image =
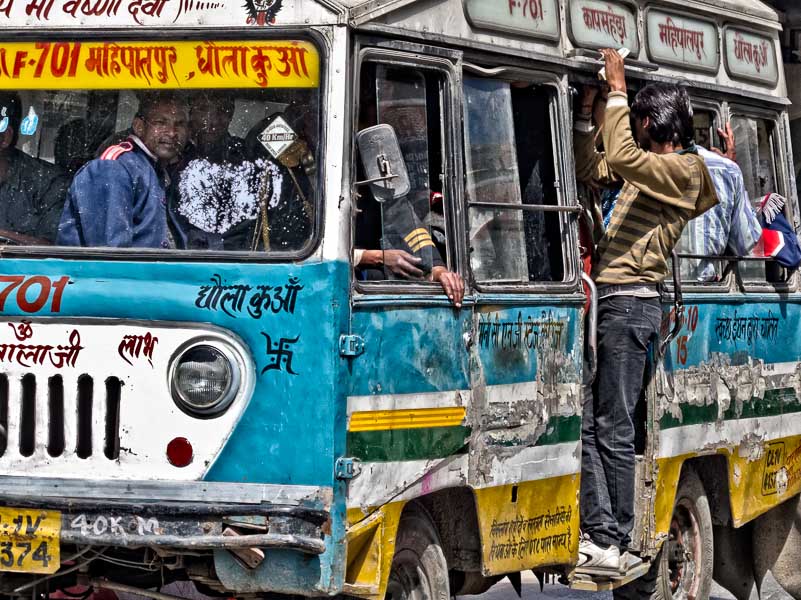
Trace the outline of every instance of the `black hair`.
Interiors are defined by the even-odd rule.
[[[187,104],[184,98],[179,96],[173,92],[160,90],[159,91],[144,93],[139,96],[139,104],[135,117],[146,120],[149,113],[157,106],[163,104],[176,104],[187,109]]]
[[[232,94],[227,91],[211,90],[213,91],[202,91],[195,95],[190,97],[188,104],[191,109],[193,104],[198,103],[201,99],[205,99],[208,103],[216,106],[218,110],[232,117],[235,111],[235,100]]]
[[[683,86],[660,84],[650,84],[638,92],[631,107],[632,116],[641,120],[648,118],[649,124],[647,131],[653,141],[661,144],[671,142],[675,145],[680,145],[685,148],[691,145],[694,137],[693,120],[693,110],[688,94]]]
[[[9,125],[14,131],[11,147],[15,146],[19,135],[19,128],[22,117],[22,105],[20,97],[18,93],[9,91],[0,91],[0,119],[6,115],[9,119]],[[1,114],[4,109],[6,114]]]

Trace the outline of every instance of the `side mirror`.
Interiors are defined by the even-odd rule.
[[[384,123],[358,131],[356,137],[359,153],[367,179],[356,183],[356,185],[369,184],[372,192],[377,201],[382,202],[407,195],[411,187],[408,172],[399,145],[396,134],[392,126]]]

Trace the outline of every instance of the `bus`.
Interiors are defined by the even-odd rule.
[[[615,597],[707,598],[713,578],[742,600],[771,573],[788,592],[800,598],[797,496],[801,490],[801,280],[798,274],[761,255],[700,257],[682,246],[664,291],[663,339],[654,348],[638,415],[635,546],[644,562],[618,577],[588,577],[578,572],[582,383],[593,368],[596,294],[582,273],[577,223],[584,210],[572,152],[573,98],[580,86],[597,81],[599,47],[628,48],[627,78],[633,90],[652,82],[683,83],[691,92],[697,143],[719,147],[717,129],[730,121],[746,188],[755,207],[768,192],[783,195],[788,223],[799,225],[778,12],[756,0],[0,0],[0,313],[0,594],[11,597],[110,590],[164,599],[158,589],[172,581],[191,581],[202,594],[223,597],[345,596],[373,600],[478,594],[507,576],[516,587],[527,569],[583,590],[615,590]],[[699,281],[692,269],[703,258],[718,270],[713,281]],[[461,303],[445,294],[443,279],[466,287]]]

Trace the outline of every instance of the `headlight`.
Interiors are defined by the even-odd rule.
[[[232,351],[226,347],[196,341],[181,350],[173,357],[169,371],[173,398],[179,408],[193,416],[204,418],[215,417],[225,411],[236,395],[240,384],[240,372]]]

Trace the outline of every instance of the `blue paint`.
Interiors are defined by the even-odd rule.
[[[678,338],[671,343],[665,359],[665,367],[668,371],[698,366],[703,363],[708,363],[713,354],[728,355],[734,364],[751,359],[770,363],[793,362],[801,360],[801,342],[796,334],[801,326],[801,296],[794,294],[780,299],[778,295],[747,295],[695,294],[685,298],[685,314],[689,316],[693,307],[697,307],[697,324],[693,331],[690,319],[686,318]],[[686,359],[684,354],[682,337],[686,337]],[[744,322],[746,327],[744,332],[741,327]]]
[[[403,394],[469,389],[470,385],[467,355],[465,348],[464,333],[469,331],[472,311],[468,309],[456,310],[450,305],[426,307],[402,306],[371,307],[354,311],[352,331],[365,339],[365,353],[353,362],[348,395]]]
[[[502,385],[537,380],[539,368],[538,359],[543,353],[543,348],[555,349],[567,358],[567,363],[552,375],[559,383],[576,383],[580,381],[583,333],[578,324],[583,322],[579,306],[572,307],[563,305],[536,303],[532,302],[526,305],[510,307],[506,306],[485,307],[478,313],[478,323],[475,342],[477,346],[483,377],[487,385]]]
[[[223,481],[332,486],[334,459],[344,451],[344,434],[338,442],[335,433],[338,419],[344,419],[339,407],[345,400],[339,385],[338,336],[347,329],[345,296],[348,288],[348,266],[343,263],[322,263],[303,265],[223,265],[176,263],[152,263],[43,260],[8,260],[3,261],[3,274],[44,275],[55,279],[67,274],[72,282],[64,291],[59,317],[93,317],[214,324],[232,332],[242,339],[251,352],[258,376],[254,395],[235,430],[207,475],[208,481]],[[216,273],[228,283],[283,285],[292,276],[298,277],[304,287],[299,293],[294,314],[266,312],[260,319],[253,319],[244,311],[232,318],[221,310],[211,311],[194,306],[200,286],[207,285]],[[267,364],[265,333],[275,337],[300,337],[294,346],[293,369],[299,374],[294,376],[282,370],[270,370],[259,374]],[[13,293],[6,302],[4,315],[32,317],[51,315],[49,302],[41,313],[33,315],[18,310]]]

